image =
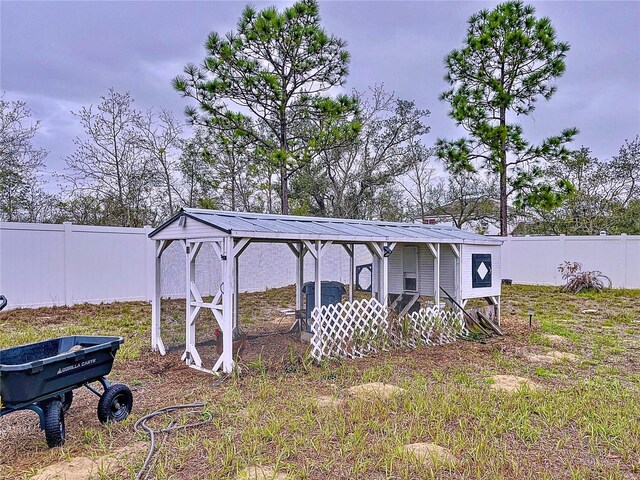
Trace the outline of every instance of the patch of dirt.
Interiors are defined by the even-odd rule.
[[[344,399],[339,398],[332,396],[326,395],[316,396],[314,400],[319,408],[335,408],[344,405]]]
[[[92,478],[101,478],[105,475],[115,471],[122,460],[131,455],[135,455],[146,450],[147,446],[146,442],[136,442],[132,444],[117,450],[111,455],[103,456],[95,458],[83,457],[76,457],[68,460],[53,464],[45,468],[33,477],[32,480],[84,480]]]
[[[286,474],[282,472],[277,472],[273,467],[267,466],[250,466],[241,472],[237,478],[237,480],[285,480],[288,478]]]
[[[404,393],[404,389],[395,385],[382,383],[383,382],[374,382],[354,386],[346,390],[347,394],[360,399],[367,400],[373,398],[377,398],[388,399],[394,395]]]
[[[509,392],[514,392],[526,385],[531,390],[535,390],[541,388],[537,384],[526,378],[512,375],[495,375],[489,378],[493,381],[490,387],[491,389]]]
[[[436,464],[444,464],[451,467],[455,467],[458,463],[458,459],[453,455],[451,451],[441,446],[431,443],[415,443],[403,446],[406,452],[413,454],[428,467],[432,467]]]
[[[526,356],[527,360],[536,363],[552,364],[564,361],[575,362],[579,360],[578,356],[574,354],[566,352],[555,351],[551,351],[545,354],[530,354]]]
[[[570,339],[567,338],[559,335],[549,334],[543,334],[543,338],[544,337],[549,340],[552,345],[565,345],[571,343]]]

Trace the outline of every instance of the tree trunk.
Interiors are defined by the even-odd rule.
[[[281,198],[281,212],[284,216],[289,214],[289,205],[288,188],[288,184],[286,172],[286,167],[282,166],[280,170],[280,176]]]
[[[235,161],[235,157],[232,152],[231,157],[232,166],[231,171],[231,210],[234,211],[236,210],[236,180]]]
[[[504,136],[501,140],[500,163],[500,236],[508,236],[508,220],[507,187],[507,154]],[[500,120],[501,132],[503,135],[506,128],[506,110],[503,108],[500,109]]]

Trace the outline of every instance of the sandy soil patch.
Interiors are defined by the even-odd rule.
[[[544,363],[548,364],[560,362],[564,361],[575,362],[580,358],[578,356],[571,353],[565,352],[555,351],[551,351],[544,354],[530,354],[525,357],[529,360],[534,363]]]
[[[388,399],[394,395],[404,393],[406,389],[391,384],[387,384],[380,382],[374,382],[358,385],[347,389],[347,394],[362,399],[370,399],[373,397]]]
[[[432,443],[415,443],[413,444],[405,445],[403,449],[407,452],[412,453],[428,467],[432,466],[435,464],[444,464],[453,467],[457,465],[458,459],[454,456],[450,450]]]
[[[269,466],[250,466],[241,472],[237,479],[240,480],[287,480],[287,475],[282,472],[277,472],[273,467]]]
[[[534,390],[540,388],[539,386],[527,378],[510,375],[495,375],[489,378],[494,381],[493,382],[490,387],[491,389],[509,392],[514,392],[526,385],[529,389]]]
[[[146,442],[136,442],[130,445],[117,450],[111,455],[93,458],[85,457],[76,457],[69,460],[53,464],[47,467],[34,476],[31,480],[84,480],[94,478],[98,478],[116,470],[122,459],[135,454],[145,451],[148,446]]]
[[[570,340],[567,338],[559,335],[549,334],[543,334],[543,336],[549,340],[552,345],[565,345],[570,343]]]
[[[340,406],[344,404],[344,399],[338,398],[333,396],[325,395],[321,395],[314,398],[314,400],[318,407],[325,408],[335,408]]]

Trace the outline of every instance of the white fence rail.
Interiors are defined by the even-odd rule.
[[[153,244],[147,237],[152,228],[131,228],[14,223],[0,222],[0,293],[9,299],[9,308],[66,305],[87,302],[93,303],[134,300],[150,300],[152,293]],[[563,283],[556,267],[563,261],[580,261],[588,270],[600,270],[610,278],[616,288],[640,288],[640,236],[622,235],[618,236],[555,236],[507,237],[502,248],[502,278],[511,278],[515,283],[557,285]],[[239,291],[258,291],[295,283],[295,257],[284,244],[252,244],[240,258]],[[184,297],[185,265],[183,254],[179,245],[172,245],[163,256],[163,296]],[[220,263],[211,251],[203,251],[199,257],[196,270],[196,283],[204,296],[216,291],[220,281]],[[326,271],[332,273],[332,280],[347,281],[349,277],[349,260],[339,245],[332,245],[327,256]],[[313,280],[313,260],[308,255],[305,259],[305,280]],[[358,264],[371,262],[370,255],[363,246],[356,254]]]
[[[611,279],[614,287],[640,289],[640,236],[636,235],[562,236],[541,236],[505,237],[502,249],[502,277],[512,279],[514,283],[548,285],[562,285],[563,281],[557,268],[564,261],[576,261],[582,263],[584,270],[599,270]]]

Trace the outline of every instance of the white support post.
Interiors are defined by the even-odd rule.
[[[461,302],[461,267],[460,250],[460,246],[452,244],[449,245],[454,255],[454,290],[453,295],[455,300],[459,303]]]
[[[497,321],[498,326],[500,326],[501,316],[501,296],[500,295],[496,296],[486,297],[486,300],[494,307],[494,311]]]
[[[233,332],[238,328],[238,307],[239,285],[239,262],[238,255],[235,255],[233,261],[234,272],[233,285],[234,286],[233,293]]]
[[[440,243],[432,245],[434,254],[434,303],[436,307],[440,307]]]
[[[378,245],[374,242],[370,242],[366,244],[372,256],[371,289],[371,297],[380,300],[379,294],[380,280],[380,274],[381,266],[380,259],[382,256],[382,251]]]
[[[349,256],[349,302],[353,302],[354,289],[355,277],[355,247],[354,243],[349,245],[342,245]]]
[[[234,367],[233,352],[233,312],[234,274],[233,237],[225,237],[223,244],[222,266],[223,276],[223,303],[222,322],[221,329],[223,333],[223,352],[221,356],[222,366],[224,373],[231,373]]]
[[[314,304],[316,309],[321,306],[321,291],[322,287],[321,282],[322,255],[322,242],[318,240],[315,243],[315,286],[314,288],[315,300]]]
[[[182,358],[188,365],[202,366],[202,362],[196,348],[196,332],[195,327],[197,318],[201,307],[194,304],[202,301],[194,295],[195,277],[195,261],[202,245],[202,242],[185,242],[186,273],[186,311],[185,334],[185,351]]]
[[[382,255],[379,259],[380,269],[379,281],[380,283],[380,296],[379,300],[383,306],[387,307],[388,303],[388,258],[385,254],[385,248],[389,245],[385,242],[379,244]]]
[[[305,249],[306,247],[300,242],[297,247],[296,254],[296,311],[301,310],[303,306],[303,295],[302,290],[304,282],[304,256],[306,252]]]
[[[163,249],[163,241],[156,241],[154,244],[154,278],[152,304],[152,323],[151,342],[153,351],[158,351],[162,355],[167,354],[161,338],[161,257]]]

